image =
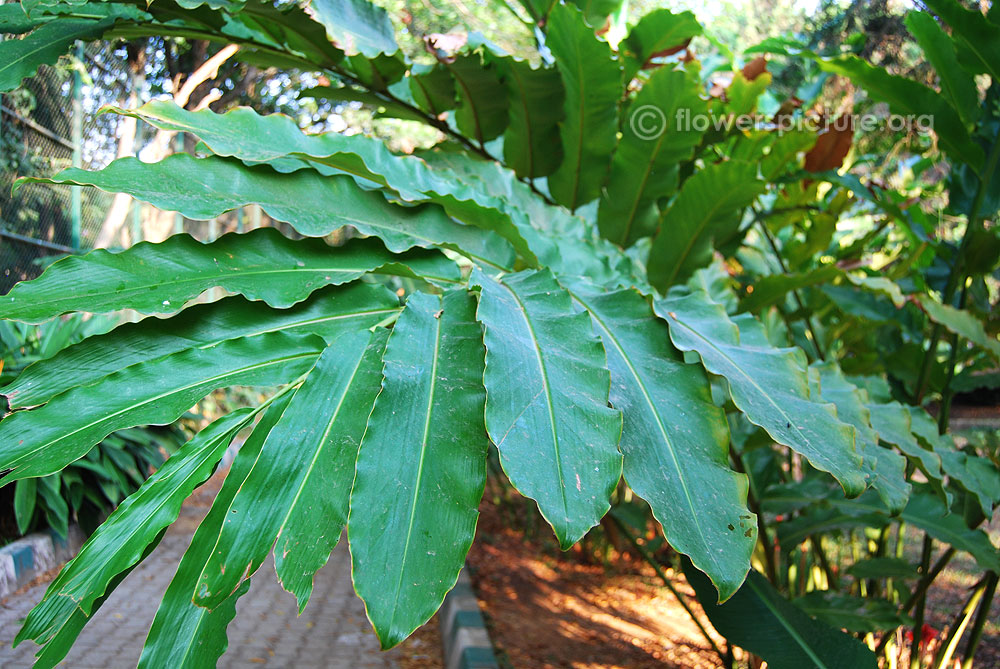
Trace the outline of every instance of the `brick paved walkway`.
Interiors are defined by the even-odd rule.
[[[314,592],[304,613],[297,617],[295,598],[280,587],[274,574],[273,562],[270,557],[253,579],[250,591],[238,601],[238,614],[228,630],[229,649],[220,661],[219,667],[320,667],[324,669],[399,668],[402,653],[424,665],[412,648],[382,653],[367,621],[362,603],[354,593],[351,585],[349,552],[342,540],[327,565],[317,574]],[[156,550],[126,578],[83,631],[63,665],[75,669],[113,669],[136,666],[147,632],[163,593],[205,509],[185,506],[177,523],[172,526]],[[46,583],[8,599],[0,609],[0,667],[7,669],[30,667],[37,647],[28,641],[13,650],[10,646],[23,618],[44,594]],[[426,665],[440,667],[440,661],[426,656]]]

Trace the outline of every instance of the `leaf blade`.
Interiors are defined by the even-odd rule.
[[[419,293],[412,294],[386,345],[383,389],[375,402],[358,456],[357,472],[350,503],[349,538],[352,554],[354,583],[384,649],[394,646],[431,617],[458,577],[474,535],[479,503],[485,485],[487,445],[483,423],[485,392],[482,387],[483,346],[472,297],[464,291],[453,291],[442,297]],[[395,495],[386,495],[386,483],[395,481]]]
[[[502,465],[515,488],[538,503],[539,509],[554,530],[564,550],[581,538],[610,508],[608,499],[621,474],[621,456],[616,448],[621,434],[621,413],[607,407],[610,383],[605,354],[586,314],[573,312],[570,297],[547,270],[536,272],[523,272],[495,280],[478,272],[470,282],[482,288],[477,317],[484,324],[487,355],[485,382],[487,391],[486,427],[499,451]],[[549,453],[542,466],[536,454]],[[578,414],[587,416],[586,421],[573,420]],[[567,349],[567,342],[574,342],[573,350]]]

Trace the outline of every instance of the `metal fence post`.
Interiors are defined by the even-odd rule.
[[[83,115],[82,106],[82,77],[80,71],[84,61],[84,46],[82,42],[76,41],[76,57],[78,62],[73,74],[72,129],[72,142],[73,146],[72,161],[73,167],[82,168]],[[71,198],[71,247],[75,250],[80,250],[81,244],[82,193],[80,187],[72,187]]]

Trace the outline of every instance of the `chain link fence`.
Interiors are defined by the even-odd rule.
[[[148,99],[148,91],[140,90],[129,67],[125,44],[96,43],[79,47],[53,67],[44,66],[17,90],[0,96],[0,294],[6,294],[16,282],[37,277],[49,263],[67,254],[85,252],[96,247],[123,248],[147,238],[158,240],[172,233],[186,232],[205,242],[227,232],[274,224],[254,206],[208,221],[191,221],[172,213],[164,213],[142,203],[94,189],[30,183],[11,193],[16,179],[26,176],[50,176],[67,167],[100,169],[120,155],[141,155],[141,150],[153,140],[151,129],[139,127],[133,133],[124,128],[129,121],[115,114],[97,114],[103,105],[132,106]],[[183,137],[174,144],[183,145]],[[150,237],[150,229],[159,230]]]

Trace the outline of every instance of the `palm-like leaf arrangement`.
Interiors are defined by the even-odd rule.
[[[157,315],[91,338],[31,367],[1,391],[14,411],[0,422],[0,463],[6,482],[58,472],[118,428],[171,422],[206,394],[234,384],[279,388],[264,404],[220,417],[182,448],[102,525],[52,585],[17,637],[41,643],[40,665],[55,666],[110,591],[154,546],[191,491],[209,476],[238,432],[253,428],[165,595],[141,657],[143,666],[211,666],[225,649],[225,629],[251,577],[273,549],[278,579],[305,607],[315,574],[347,528],[355,586],[384,648],[394,646],[431,617],[456,581],[475,532],[490,442],[513,486],[536,502],[563,547],[570,547],[600,521],[621,478],[649,504],[669,543],[712,580],[712,598],[761,605],[779,596],[756,577],[742,590],[758,540],[756,516],[748,507],[748,478],[730,463],[730,422],[755,426],[840,484],[826,503],[889,519],[896,514],[974,554],[986,569],[1000,569],[997,553],[983,533],[957,526],[933,491],[913,492],[905,474],[909,458],[942,495],[945,476],[961,481],[991,511],[996,490],[966,482],[972,459],[935,434],[913,435],[924,414],[850,383],[834,363],[810,366],[801,349],[773,346],[761,321],[724,307],[734,299],[711,266],[713,250],[739,247],[755,205],[775,192],[774,179],[799,170],[795,155],[811,143],[761,132],[752,138],[671,127],[646,140],[627,121],[636,105],[719,114],[746,112],[763,88],[738,74],[731,97],[706,99],[696,63],[663,66],[658,57],[701,31],[691,15],[657,11],[643,18],[615,51],[572,4],[528,3],[553,62],[537,67],[479,44],[415,68],[397,51],[387,16],[363,0],[321,0],[308,7],[251,0],[55,3],[26,1],[0,7],[0,30],[28,35],[1,43],[0,87],[11,88],[77,40],[167,35],[239,44],[241,57],[326,74],[399,114],[442,129],[448,141],[419,155],[397,155],[367,136],[306,135],[287,117],[239,109],[223,114],[185,110],[165,101],[110,111],[200,138],[200,157],[175,155],[150,165],[126,157],[94,173],[71,168],[43,181],[120,192],[198,220],[253,203],[304,237],[294,241],[269,228],[228,235],[206,245],[183,235],[116,253],[101,250],[61,261],[0,299],[0,317],[36,323],[65,313],[131,310]],[[790,615],[777,627],[800,652],[842,666],[874,663],[874,654],[833,628]],[[320,239],[347,225],[362,236],[335,248]],[[402,301],[384,284],[403,276],[419,287]],[[210,288],[223,288],[231,297],[184,307]],[[779,620],[785,605],[763,608]]]

